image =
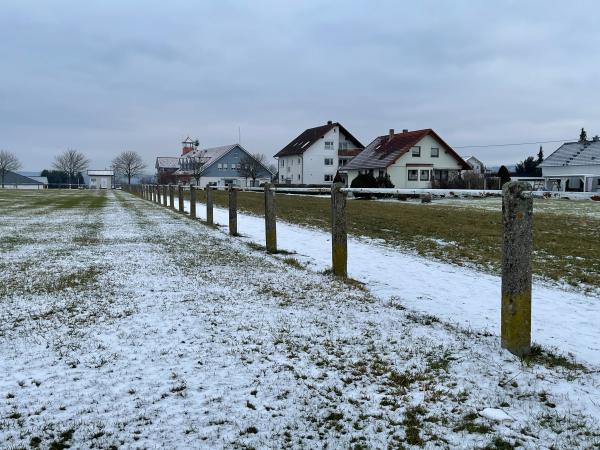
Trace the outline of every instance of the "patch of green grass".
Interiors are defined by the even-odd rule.
[[[284,263],[294,268],[299,269],[304,269],[304,266],[296,259],[291,257],[287,257],[283,259],[283,261]]]
[[[523,358],[522,359],[524,363],[528,365],[539,364],[549,368],[562,368],[571,371],[589,372],[588,368],[584,365],[576,362],[572,357],[552,352],[541,347],[540,345],[534,344],[531,348],[531,353]]]
[[[456,426],[452,430],[456,432],[465,431],[469,433],[485,434],[489,433],[494,430],[489,425],[477,421],[480,419],[477,413],[473,412],[474,413],[469,413],[463,416]]]
[[[425,443],[420,434],[422,426],[422,422],[421,417],[427,413],[426,409],[421,405],[408,407],[405,413],[403,423],[405,427],[406,439],[407,444],[423,447]]]
[[[505,440],[501,437],[497,436],[488,444],[482,449],[485,450],[511,450],[515,448],[517,448],[509,442]]]

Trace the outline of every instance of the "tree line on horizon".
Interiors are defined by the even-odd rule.
[[[41,172],[40,176],[48,178],[48,188],[66,188],[77,187],[84,184],[83,173],[88,168],[90,161],[82,152],[73,149],[69,149],[56,156],[52,165],[52,169],[45,169]],[[131,179],[143,174],[146,165],[138,153],[133,151],[124,151],[112,160],[111,167],[117,175],[126,178],[128,184],[131,184]],[[0,184],[3,189],[5,177],[8,172],[14,172],[18,170],[22,167],[18,158],[15,154],[5,150],[0,150]]]

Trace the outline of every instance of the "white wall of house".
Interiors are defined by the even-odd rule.
[[[353,149],[357,147],[340,131],[339,127],[336,126],[329,131],[320,139],[308,148],[302,155],[286,156],[278,158],[279,174],[279,183],[303,184],[331,184],[334,177],[338,169],[340,142],[343,146],[347,143],[348,149]]]
[[[90,175],[90,180],[89,185],[90,189],[112,189],[112,176],[96,175]]]
[[[244,187],[250,187],[252,183],[252,179],[249,178],[247,179],[243,177],[200,177],[198,186],[203,188],[210,184],[222,187],[226,186],[226,184],[232,181],[235,186]],[[256,184],[258,185],[266,183],[272,180],[269,178],[256,178]],[[193,185],[196,185],[196,181],[193,177],[191,181]]]
[[[561,180],[561,190],[565,190],[567,181],[569,178],[579,177],[584,184],[584,191],[591,192],[596,192],[600,191],[600,165],[574,165],[572,166],[558,166],[542,167],[542,176],[546,182],[546,188],[554,190],[557,186],[554,182],[554,180],[559,179]]]
[[[428,135],[419,141],[414,147],[420,147],[420,156],[413,156],[412,149],[402,156],[394,163],[386,169],[374,169],[372,174],[376,177],[382,174],[388,174],[395,187],[399,189],[425,189],[431,187],[432,174],[434,170],[447,170],[451,171],[462,170],[462,166],[456,160],[433,136]],[[348,184],[350,185],[352,181],[359,174],[359,170],[348,171]],[[409,171],[416,171],[417,180],[409,180]],[[437,148],[439,157],[432,156],[432,148]]]

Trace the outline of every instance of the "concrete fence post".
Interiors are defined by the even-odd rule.
[[[266,248],[268,253],[277,253],[276,218],[275,192],[272,189],[270,183],[265,183],[264,187],[265,207],[265,232]]]
[[[192,219],[196,219],[196,190],[195,186],[190,185],[190,216]]]
[[[228,193],[229,217],[229,234],[233,236],[238,236],[237,225],[237,190],[230,184]]]
[[[180,184],[178,187],[178,208],[179,212],[184,212],[184,200],[183,193],[184,193],[182,184],[181,186]]]
[[[347,239],[346,216],[346,194],[341,191],[343,183],[336,183],[332,186],[331,193],[331,211],[332,233],[332,268],[334,275],[342,277],[347,277]]]
[[[206,186],[206,220],[207,224],[212,226],[214,224],[213,215],[213,191],[211,186]]]
[[[164,185],[162,187],[162,196],[163,196],[162,200],[163,202],[163,206],[168,206],[167,197],[167,187],[168,186]]]
[[[158,185],[154,185],[153,188],[154,202],[158,204],[159,202],[160,204],[160,196],[159,187]]]
[[[517,356],[527,356],[531,350],[531,308],[532,286],[532,262],[533,239],[532,222],[533,200],[532,195],[525,192],[530,190],[529,184],[522,182],[508,182],[503,187],[503,205],[502,209],[503,221],[502,281],[501,330],[501,346]]]
[[[171,209],[175,209],[174,200],[174,186],[171,184],[170,183],[168,187],[169,193],[169,206]]]

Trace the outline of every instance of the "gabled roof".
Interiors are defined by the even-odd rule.
[[[339,123],[334,122],[324,125],[307,129],[278,152],[274,157],[278,157],[296,155],[302,154],[316,142],[320,139],[324,137],[325,134],[335,127],[339,127],[341,131],[355,146],[361,149],[365,147]]]
[[[177,157],[157,157],[156,160],[156,165],[158,168],[171,169],[175,169],[179,168],[179,158]]]
[[[581,142],[568,142],[563,144],[540,164],[540,167],[552,167],[575,166],[597,165],[600,164],[600,141],[586,141],[585,143]]]
[[[202,167],[202,172],[203,172],[213,165],[224,156],[237,147],[249,156],[254,157],[239,144],[231,144],[231,145],[202,149],[196,149],[180,157],[179,159],[198,158],[204,161],[204,165]],[[261,164],[265,170],[272,174],[271,170],[263,164]],[[187,171],[181,170],[177,170],[180,174],[184,174]]]
[[[36,180],[32,178],[24,176],[14,172],[9,171],[5,173],[4,182],[5,185],[42,185],[45,184],[41,181]]]
[[[462,158],[431,129],[419,130],[397,133],[392,136],[386,135],[377,137],[357,156],[344,166],[344,170],[350,170],[378,168],[386,168],[398,160],[401,156],[405,154],[422,139],[429,135],[433,136],[457,161],[461,165],[464,170],[470,170],[471,166],[465,162]]]

